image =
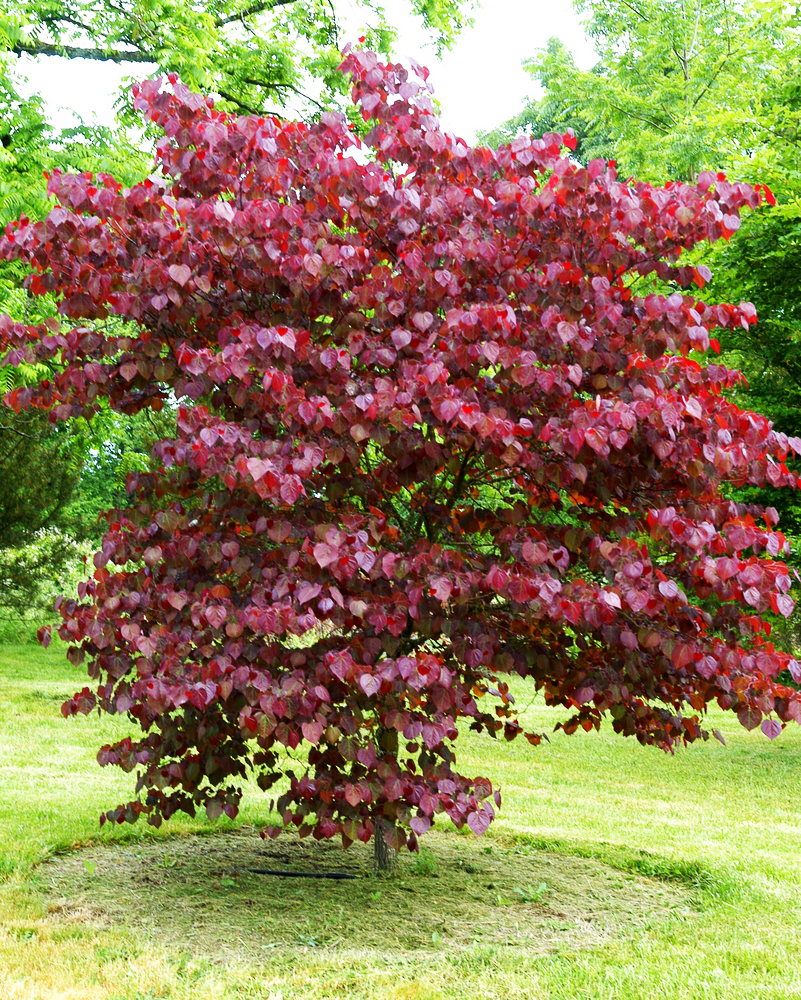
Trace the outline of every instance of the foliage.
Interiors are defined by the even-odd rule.
[[[772,738],[801,713],[801,696],[774,679],[784,669],[801,678],[800,665],[771,644],[762,613],[793,611],[775,513],[725,500],[726,484],[798,486],[791,460],[801,445],[724,398],[739,373],[698,361],[716,330],[754,322],[754,308],[706,304],[689,294],[633,296],[626,276],[651,274],[682,287],[705,282],[705,269],[680,266],[679,251],[734,232],[741,208],[758,206],[759,192],[703,174],[696,185],[621,183],[601,160],[581,168],[560,152],[570,135],[518,140],[496,151],[472,149],[439,129],[424,83],[364,50],[345,56],[355,101],[372,127],[363,145],[340,114],[327,113],[314,125],[226,115],[174,80],[172,92],[149,80],[137,89],[137,106],[165,132],[157,151],[163,174],[125,191],[110,177],[52,175],[49,188],[60,203],[42,224],[19,223],[0,244],[1,255],[30,264],[29,290],[58,297],[62,321],[32,327],[0,319],[0,342],[11,363],[57,361],[62,371],[39,387],[17,387],[7,399],[12,408],[47,407],[57,420],[92,415],[104,398],[115,412],[136,413],[178,399],[177,433],[154,446],[161,468],[132,476],[130,509],[111,514],[93,577],[62,605],[60,635],[96,681],[64,705],[64,712],[130,713],[144,734],[101,749],[100,762],[138,771],[137,798],[106,818],[158,824],[179,810],[234,816],[250,769],[262,790],[289,778],[276,806],[285,825],[348,844],[381,831],[390,847],[415,846],[438,812],[480,834],[493,818],[491,783],[455,770],[456,723],[510,740],[522,733],[505,675],[531,677],[549,705],[566,706],[565,732],[597,728],[608,714],[617,732],[666,748],[708,736],[699,717],[713,701]],[[131,324],[121,335],[102,321],[110,312]]]
[[[80,123],[65,129],[56,129],[47,120],[40,97],[22,98],[8,66],[0,66],[0,228],[21,215],[42,220],[52,206],[41,181],[44,172],[55,168],[67,171],[99,170],[112,171],[121,181],[132,182],[148,168],[147,158],[124,131]],[[13,262],[3,262],[0,268],[0,308],[26,321],[41,321],[55,310],[45,298],[34,301],[21,289],[25,270]],[[4,376],[0,370],[0,385]]]
[[[369,0],[359,0],[355,12],[327,0],[213,0],[200,4],[184,0],[123,0],[118,4],[103,0],[73,0],[55,5],[51,0],[0,0],[0,40],[14,55],[52,55],[157,67],[157,72],[178,72],[184,81],[198,89],[216,92],[233,110],[252,113],[284,108],[288,102],[314,113],[343,94],[342,76],[337,71],[343,30],[364,34],[369,44],[388,54],[395,34],[382,9]],[[409,6],[435,40],[438,48],[448,47],[469,19],[465,17],[466,0],[410,0]],[[345,29],[343,18],[357,19]]]
[[[153,467],[151,451],[155,441],[174,433],[175,413],[168,404],[157,414],[150,410],[135,415],[123,416],[107,409],[93,418],[90,424],[83,422],[76,444],[85,455],[78,486],[64,513],[65,523],[73,535],[80,539],[90,538],[99,545],[107,523],[102,515],[106,511],[127,505],[126,481],[129,473],[136,471],[145,471]]]
[[[32,639],[38,627],[54,619],[54,599],[59,593],[73,592],[80,559],[80,548],[69,532],[76,525],[72,509],[82,472],[81,434],[63,424],[53,427],[41,411],[33,410],[17,414],[4,407],[0,412],[0,642],[15,641],[22,637]],[[13,369],[0,369],[0,389],[11,388]]]
[[[679,4],[668,0],[578,0],[573,6],[587,15],[585,27],[596,46],[600,62],[590,71],[580,71],[565,48],[554,41],[525,65],[546,91],[542,99],[534,104],[528,115],[543,114],[578,127],[591,156],[617,158],[624,173],[660,182],[670,178],[692,180],[701,170],[732,170],[739,177],[781,188],[798,175],[797,156],[791,154],[799,139],[798,103],[794,91],[801,53],[798,17],[788,5],[770,0],[690,0]],[[774,148],[777,142],[786,149],[779,161]]]
[[[74,593],[78,583],[85,575],[83,559],[92,553],[68,534],[57,528],[41,529],[23,544],[0,546],[0,643],[34,640],[38,628],[55,620],[54,603],[59,594]]]
[[[63,426],[52,428],[45,414],[35,411],[17,415],[5,410],[0,413],[0,548],[20,543],[45,528],[59,523],[74,489],[80,469],[69,449],[70,435]]]

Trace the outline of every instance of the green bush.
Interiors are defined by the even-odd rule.
[[[27,641],[35,639],[37,629],[42,625],[52,623],[56,618],[52,604],[59,594],[73,594],[84,573],[84,559],[91,553],[91,543],[77,541],[57,528],[41,529],[28,544],[0,549],[0,643]]]

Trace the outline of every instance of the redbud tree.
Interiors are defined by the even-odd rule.
[[[799,663],[772,645],[766,611],[789,616],[793,606],[776,512],[735,502],[739,484],[799,486],[793,461],[801,446],[725,398],[741,375],[704,359],[717,329],[754,324],[754,307],[703,303],[689,290],[709,278],[705,267],[682,266],[682,251],[735,232],[740,214],[771,194],[712,174],[662,187],[618,179],[611,164],[571,162],[571,134],[518,139],[496,151],[471,147],[440,128],[428,96],[425,69],[380,64],[370,51],[346,51],[343,67],[369,131],[361,140],[341,116],[327,112],[314,124],[227,115],[181,85],[148,81],[135,88],[136,106],[164,132],[156,148],[159,172],[127,191],[108,175],[51,175],[48,189],[58,202],[44,222],[9,225],[0,254],[30,265],[29,292],[56,296],[61,318],[36,327],[0,320],[0,344],[9,363],[48,362],[53,378],[10,393],[9,406],[46,408],[54,420],[92,416],[102,404],[124,414],[176,406],[177,431],[154,448],[154,470],[129,477],[130,508],[107,513],[108,530],[77,600],[62,600],[59,633],[74,664],[85,660],[92,683],[64,705],[65,715],[98,709],[131,717],[142,733],[99,750],[99,762],[136,772],[136,798],[103,818],[159,824],[178,810],[235,817],[244,779],[277,792],[276,814],[303,835],[415,847],[438,813],[483,833],[500,798],[487,779],[460,774],[453,751],[459,724],[495,737],[542,739],[519,724],[507,679],[528,677],[550,705],[565,708],[562,730],[597,729],[606,715],[617,732],[664,748],[706,737],[702,716],[712,701],[772,738],[801,714],[801,696],[778,677],[801,679]]]

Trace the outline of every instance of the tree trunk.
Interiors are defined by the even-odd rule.
[[[394,871],[397,865],[397,851],[389,846],[385,840],[384,833],[389,824],[378,817],[375,822],[375,830],[373,839],[374,847],[374,854],[373,865],[376,874],[388,874]],[[375,736],[377,757],[383,757],[386,749],[384,745],[384,738],[388,730],[382,725],[378,725]]]
[[[396,869],[397,863],[397,851],[389,846],[386,842],[384,835],[384,827],[378,822],[376,826],[373,840],[374,844],[374,870],[376,874],[390,874]]]

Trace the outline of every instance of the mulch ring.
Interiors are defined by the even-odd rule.
[[[266,842],[254,828],[244,827],[232,832],[161,839],[148,837],[123,844],[98,844],[48,859],[38,867],[52,921],[128,927],[150,933],[158,942],[216,960],[235,957],[258,962],[268,949],[336,947],[387,950],[389,937],[392,952],[512,945],[542,952],[591,946],[668,918],[676,909],[686,913],[691,896],[685,888],[620,871],[595,860],[540,852],[530,853],[451,832],[430,832],[422,855],[401,854],[395,875],[376,878],[372,872],[372,846],[355,845],[345,853],[335,843],[300,840],[288,834]],[[341,872],[356,876],[353,880],[289,878],[249,873],[248,867],[309,872]]]

